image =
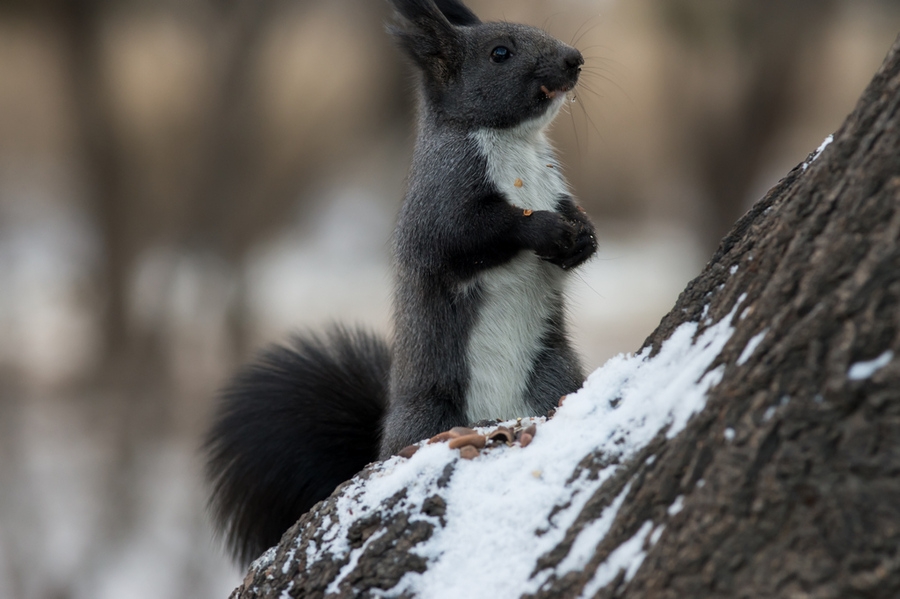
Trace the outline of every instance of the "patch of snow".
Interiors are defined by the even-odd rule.
[[[820,145],[809,160],[802,164],[802,169],[805,171],[821,154],[825,149],[833,140],[833,134],[829,134],[825,139]]]
[[[592,557],[596,548],[608,532],[621,506],[631,487],[630,481],[615,499],[603,512],[599,518],[589,524],[581,531],[564,559],[556,568],[557,575],[561,576],[569,572],[583,569]]]
[[[293,589],[294,584],[293,580],[291,580],[288,585],[286,589],[280,594],[279,599],[291,599],[292,595],[291,597],[290,591]]]
[[[387,532],[383,529],[374,533],[365,541],[360,549],[351,553],[349,562],[343,566],[340,572],[329,585],[325,590],[326,595],[339,592],[339,584],[343,581],[344,577],[352,571],[356,566],[360,557],[371,543],[380,538]]]
[[[282,568],[282,573],[286,575],[290,569],[293,560],[296,552],[296,547],[290,550],[286,556],[285,562]]]
[[[829,134],[823,141],[817,149],[814,155],[810,161],[811,162],[815,161],[821,154],[827,146],[833,142],[833,134]]]
[[[650,536],[649,542],[651,546],[655,545],[661,537],[665,529],[665,525],[660,525],[662,526],[657,527]]]
[[[763,421],[765,422],[771,419],[774,415],[777,410],[778,409],[774,406],[769,406],[766,410],[763,415]]]
[[[893,358],[893,351],[887,350],[877,357],[868,361],[863,361],[855,363],[849,368],[847,376],[849,380],[862,380],[870,378],[876,372],[891,362]]]
[[[762,342],[768,331],[768,327],[749,340],[741,354],[737,360],[736,364],[740,366],[747,362],[758,346]]]
[[[618,355],[590,375],[581,390],[570,395],[552,420],[532,419],[538,426],[537,434],[528,448],[500,446],[485,452],[473,460],[463,460],[445,444],[424,445],[409,459],[395,457],[380,464],[366,481],[354,480],[337,500],[336,518],[320,546],[307,554],[313,559],[327,555],[351,558],[346,573],[366,548],[351,549],[345,537],[355,521],[383,510],[384,501],[402,491],[406,494],[394,507],[416,514],[449,463],[454,463],[454,472],[440,494],[446,502],[446,526],[437,526],[430,538],[417,545],[414,551],[429,561],[427,572],[407,574],[388,594],[408,594],[434,598],[466,596],[476,587],[482,596],[510,596],[536,592],[551,573],[546,571],[533,575],[538,559],[559,544],[593,493],[663,430],[670,439],[681,433],[692,416],[704,408],[709,390],[720,381],[725,368],[708,369],[731,336],[736,305],[729,315],[697,335],[698,323],[682,323],[651,358],[649,348],[636,355]],[[585,556],[604,538],[627,492],[627,487],[597,520],[584,529],[556,573],[585,563]],[[614,551],[602,569],[613,577],[622,568],[628,568],[628,580],[643,560],[642,543],[654,526],[648,521],[637,535]],[[584,473],[568,483],[583,456],[596,450],[614,462],[590,478]],[[434,519],[420,513],[411,519],[434,523]]]
[[[723,435],[725,439],[727,442],[731,442],[735,438],[735,434],[736,434],[733,428],[729,427],[724,430]]]
[[[311,563],[315,559],[319,549],[315,541],[310,541],[306,549],[306,562]]]
[[[682,511],[683,507],[684,497],[683,495],[679,495],[667,509],[669,516],[674,516]]]
[[[594,576],[582,591],[580,597],[592,597],[615,578],[622,569],[626,570],[624,579],[626,583],[634,578],[647,553],[642,549],[645,539],[653,527],[653,523],[647,520],[632,538],[626,541],[610,554],[606,561],[598,567]]]
[[[729,271],[731,275],[734,275],[739,269],[739,265],[737,264],[735,264],[731,266]]]
[[[250,564],[249,568],[250,570],[259,571],[263,570],[272,564],[275,559],[278,547],[274,546],[266,550],[266,551]]]

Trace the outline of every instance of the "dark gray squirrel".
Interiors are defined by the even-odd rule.
[[[568,274],[597,250],[593,226],[572,198],[545,133],[578,79],[583,61],[580,52],[534,27],[508,23],[483,23],[459,0],[391,0],[398,22],[388,29],[419,72],[418,134],[405,198],[394,234],[395,295],[393,340],[389,343],[365,331],[335,326],[322,335],[296,335],[287,346],[269,347],[226,387],[206,442],[212,513],[234,556],[244,564],[274,544],[301,515],[368,464],[450,428],[484,420],[544,414],[583,383],[583,371],[566,333],[563,288]]]

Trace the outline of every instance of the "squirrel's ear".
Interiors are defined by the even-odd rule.
[[[467,7],[461,2],[457,0],[434,0],[436,6],[451,24],[458,26],[469,26],[478,24],[482,21]]]
[[[400,46],[424,72],[432,80],[440,83],[451,77],[461,63],[461,40],[455,26],[472,25],[479,23],[478,19],[467,7],[457,0],[390,0],[400,17],[398,25],[388,27],[389,32],[397,39]]]
[[[471,10],[458,0],[389,0],[399,14],[408,21],[415,23],[422,19],[435,18],[439,12],[451,24],[457,26],[467,26],[479,24],[480,20]]]

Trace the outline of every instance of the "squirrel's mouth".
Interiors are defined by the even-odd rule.
[[[572,89],[572,85],[564,85],[559,87],[553,88],[549,88],[545,85],[541,85],[540,90],[544,93],[545,98],[549,100],[565,94]]]

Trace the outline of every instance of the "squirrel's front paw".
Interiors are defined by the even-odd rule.
[[[593,255],[597,248],[597,243],[593,228],[590,224],[574,223],[579,228],[574,241],[566,256],[559,262],[554,262],[565,270],[571,269],[580,265]]]
[[[539,216],[543,222],[541,224],[542,233],[540,242],[535,244],[534,249],[539,258],[557,265],[566,270],[576,267],[589,258],[596,250],[597,244],[593,229],[588,222],[571,221],[557,212],[535,212],[533,216]]]
[[[559,265],[564,269],[568,269],[576,267],[592,256],[598,247],[594,227],[583,208],[579,207],[570,197],[565,197],[560,202],[558,207],[560,214],[577,228],[576,238],[571,250]]]
[[[551,211],[526,211],[526,217],[530,226],[530,246],[540,258],[559,265],[569,256],[575,246],[579,231],[579,227],[559,214]]]

